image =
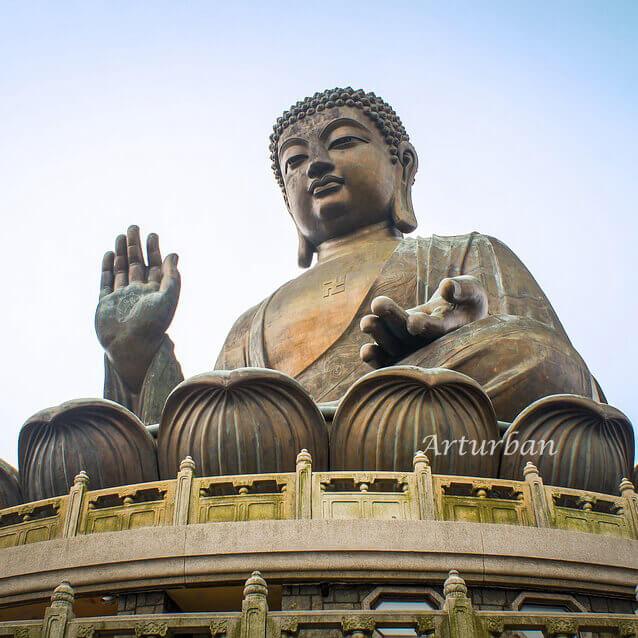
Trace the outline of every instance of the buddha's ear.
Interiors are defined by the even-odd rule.
[[[299,230],[297,230],[298,236],[298,265],[302,268],[309,268],[312,262],[315,250],[311,243],[303,236]]]
[[[418,166],[418,157],[415,149],[409,142],[403,141],[398,145],[398,166],[400,169],[400,180],[394,202],[392,215],[395,226],[402,232],[408,233],[416,229],[417,225],[417,221],[414,212],[412,202],[411,192]]]
[[[302,234],[297,227],[298,241],[298,265],[302,268],[309,268],[312,262],[315,249],[312,245]],[[292,215],[286,193],[284,191],[284,198],[287,209],[294,223],[294,218]]]

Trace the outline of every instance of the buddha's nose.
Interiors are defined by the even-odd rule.
[[[334,165],[328,158],[322,157],[317,157],[309,162],[307,170],[307,176],[312,179],[314,179],[322,176],[328,172],[334,169]]]

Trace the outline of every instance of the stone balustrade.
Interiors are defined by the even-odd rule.
[[[424,453],[415,454],[413,472],[379,472],[361,471],[313,472],[311,455],[304,450],[297,457],[296,472],[231,476],[197,477],[194,461],[188,457],[182,462],[176,479],[89,491],[90,479],[83,471],[76,477],[68,495],[21,505],[0,510],[0,548],[80,535],[161,526],[256,520],[323,519],[362,519],[445,520],[553,528],[638,539],[638,496],[632,483],[626,479],[621,482],[618,496],[544,485],[536,468],[528,462],[521,481],[456,476],[434,475]]]
[[[50,606],[46,609],[43,620],[0,622],[0,638],[110,638],[114,635],[141,638],[165,638],[182,634],[230,638],[294,638],[302,630],[314,630],[312,635],[319,636],[325,631],[327,636],[341,635],[345,638],[370,638],[375,630],[392,629],[413,630],[417,637],[456,638],[486,638],[502,636],[505,632],[520,630],[536,630],[551,638],[574,638],[581,632],[598,632],[627,638],[638,636],[638,616],[625,614],[494,611],[480,611],[473,608],[465,582],[455,570],[451,570],[444,584],[444,602],[440,610],[412,611],[336,610],[282,612],[269,610],[267,602],[268,586],[258,571],[253,572],[245,584],[241,612],[104,616],[76,618],[74,614],[74,591],[68,582],[61,583],[53,592]]]

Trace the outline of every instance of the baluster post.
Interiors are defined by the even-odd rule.
[[[64,638],[67,633],[67,624],[74,619],[73,605],[74,599],[74,592],[68,581],[64,581],[56,587],[51,596],[51,605],[46,608],[43,623],[42,638]]]
[[[296,518],[301,519],[308,519],[312,518],[312,459],[310,454],[306,449],[302,449],[296,459],[296,483],[295,496]]]
[[[75,537],[78,533],[80,529],[80,521],[84,508],[84,502],[88,488],[89,478],[85,471],[81,471],[74,477],[74,482],[69,492],[67,503],[67,508],[62,535],[64,538]]]
[[[471,601],[467,594],[467,587],[465,582],[460,576],[457,570],[451,570],[444,584],[444,590],[445,600],[443,608],[448,614],[447,621],[450,638],[479,638],[485,636],[485,632],[480,623],[473,609]]]
[[[535,521],[537,527],[551,527],[553,519],[553,507],[548,501],[544,484],[536,466],[531,462],[527,462],[523,470],[524,480],[528,483],[531,495],[531,504]]]
[[[268,591],[266,582],[262,577],[259,571],[254,571],[246,582],[243,592],[242,612],[240,628],[240,638],[265,638],[266,634],[267,618],[268,607],[267,602],[267,595]]]
[[[638,494],[637,494],[633,484],[629,479],[623,478],[620,484],[619,489],[623,502],[623,511],[633,538],[638,539]]]
[[[437,518],[436,511],[436,505],[434,495],[434,486],[431,467],[427,456],[423,451],[419,450],[415,454],[413,458],[413,465],[419,505],[420,518],[423,520],[434,520]]]
[[[184,525],[188,524],[193,481],[195,476],[195,463],[191,456],[186,456],[181,462],[177,476],[173,520],[173,525]]]

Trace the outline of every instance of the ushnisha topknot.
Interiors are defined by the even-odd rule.
[[[389,147],[390,158],[393,163],[397,162],[398,146],[403,141],[409,141],[409,137],[400,119],[390,105],[372,92],[368,93],[361,89],[355,90],[350,87],[325,90],[321,92],[317,92],[311,97],[307,97],[293,105],[278,118],[270,136],[270,155],[272,163],[272,168],[279,186],[284,190],[284,184],[278,157],[278,143],[281,135],[287,127],[297,121],[329,108],[345,106],[361,109],[367,117],[372,120],[383,135]]]

